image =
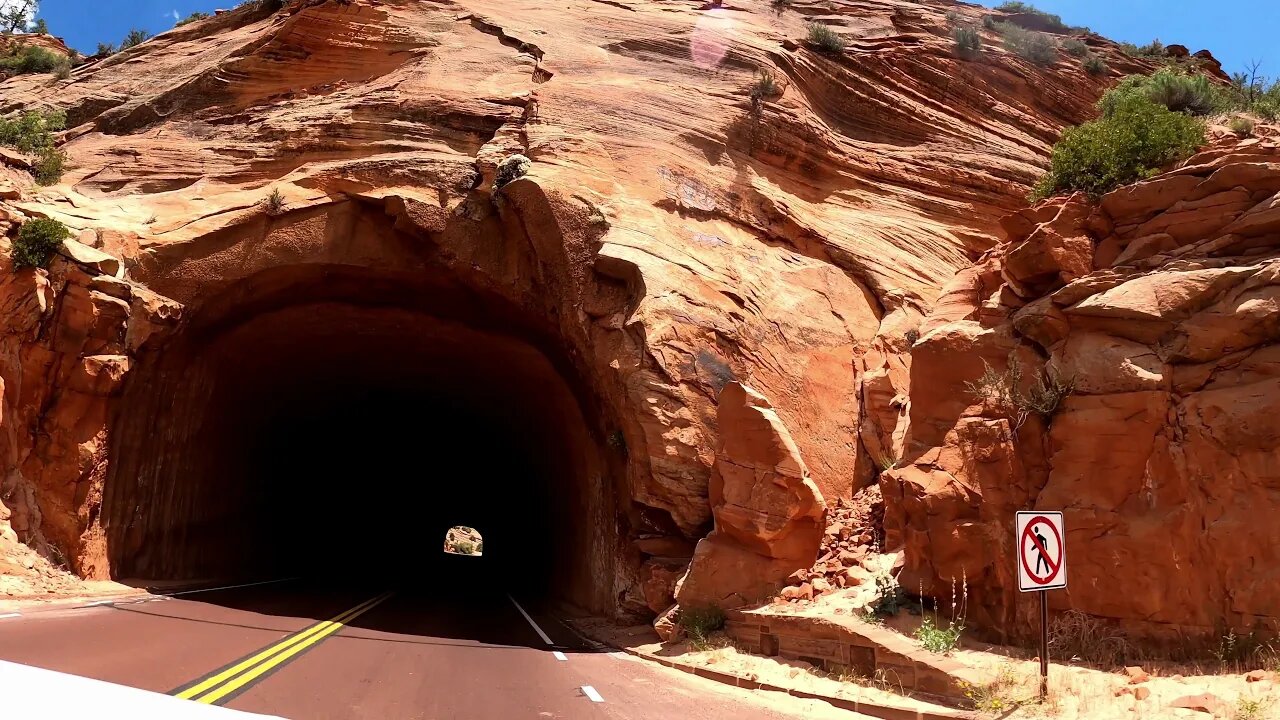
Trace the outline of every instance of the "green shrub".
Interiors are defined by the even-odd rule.
[[[679,609],[677,623],[683,629],[693,645],[700,649],[704,649],[708,642],[711,634],[723,628],[726,621],[726,616],[722,609],[713,605],[685,608]]]
[[[905,595],[895,577],[889,570],[879,572],[874,576],[875,592],[867,606],[865,619],[871,622],[895,615],[902,607],[905,601]]]
[[[1255,124],[1253,120],[1247,117],[1238,116],[1232,118],[1229,122],[1229,129],[1236,135],[1243,138],[1250,137],[1253,133],[1255,128]]]
[[[1081,191],[1097,196],[1123,185],[1152,176],[1164,166],[1190,156],[1205,142],[1205,127],[1202,121],[1181,113],[1175,113],[1137,94],[1130,94],[1116,101],[1108,116],[1065,131],[1053,150],[1051,169],[1036,186],[1032,198],[1038,199],[1062,192]]]
[[[123,41],[121,42],[120,49],[125,50],[141,44],[151,38],[151,33],[143,29],[134,28],[130,30]]]
[[[1280,99],[1264,98],[1252,104],[1250,108],[1251,111],[1269,121],[1273,121],[1280,120]]]
[[[0,145],[12,147],[23,153],[36,153],[45,148],[52,147],[54,143],[52,133],[64,129],[66,120],[64,112],[58,111],[47,111],[31,110],[12,118],[0,118]]]
[[[184,25],[211,17],[209,13],[196,11],[176,23],[175,27]]]
[[[1021,2],[1005,2],[995,8],[1003,12],[1031,14],[1041,19],[1052,32],[1065,32],[1071,29],[1061,19],[1058,15],[1041,10],[1027,3]]]
[[[70,78],[72,66],[69,59],[60,63],[54,70],[55,77],[59,80],[65,80]]]
[[[772,73],[768,70],[760,70],[750,90],[750,95],[753,105],[757,105],[765,100],[778,94],[779,90],[779,86]]]
[[[283,210],[285,204],[284,197],[278,188],[273,188],[271,193],[264,202],[268,215],[279,215]]]
[[[954,621],[950,622],[947,628],[942,628],[935,625],[933,618],[926,616],[914,635],[924,648],[934,653],[945,654],[953,650],[957,647],[964,629],[963,625],[958,625]]]
[[[1063,41],[1061,44],[1062,49],[1069,54],[1076,57],[1084,57],[1089,54],[1089,46],[1083,41],[1076,38],[1070,38]]]
[[[36,155],[33,171],[36,181],[45,185],[54,184],[61,178],[65,162],[65,155],[55,148],[53,133],[65,128],[65,114],[60,111],[36,111],[32,110],[13,118],[0,118],[0,145],[12,147],[21,152]]]
[[[842,37],[828,26],[818,23],[810,23],[808,27],[808,41],[821,52],[835,54],[843,53],[846,44]]]
[[[60,181],[65,170],[66,156],[61,150],[51,147],[40,150],[37,155],[37,159],[32,170],[36,182],[41,185],[53,185]]]
[[[1108,72],[1109,68],[1107,64],[1103,58],[1097,55],[1090,54],[1083,59],[1082,65],[1085,71],[1092,76],[1100,76],[1104,75]]]
[[[1158,38],[1145,46],[1138,46],[1132,43],[1126,42],[1121,42],[1120,45],[1122,51],[1131,56],[1152,58],[1159,57],[1164,57],[1166,54],[1164,45]]]
[[[97,46],[96,56],[104,57],[112,55],[116,53],[117,49],[115,45],[111,43],[106,43],[100,42]]]
[[[530,159],[521,154],[514,154],[503,160],[498,167],[494,184],[495,189],[499,189],[519,178],[526,175],[531,165]]]
[[[31,46],[23,46],[11,54],[0,59],[0,71],[4,71],[14,74],[24,74],[54,72],[59,66],[67,61],[65,57],[41,47]]]
[[[1120,103],[1131,96],[1140,96],[1173,111],[1203,116],[1213,113],[1226,103],[1223,95],[1224,91],[1217,88],[1203,75],[1186,73],[1170,68],[1164,68],[1149,76],[1131,75],[1103,96],[1099,103],[1099,108],[1105,117],[1109,117]]]
[[[999,23],[996,17],[990,14],[982,16],[982,26],[988,30],[996,30],[999,24]]]
[[[999,23],[998,30],[1002,34],[1005,48],[1026,60],[1041,66],[1048,66],[1057,60],[1057,49],[1053,39],[1043,33],[1028,30],[1010,23]]]
[[[72,237],[69,229],[59,221],[45,218],[28,220],[21,227],[12,247],[12,260],[15,268],[30,267],[47,267],[52,258],[61,247],[64,240]]]
[[[956,51],[962,55],[973,55],[981,52],[982,47],[980,34],[976,29],[970,26],[959,26],[954,29],[952,35],[955,42]]]

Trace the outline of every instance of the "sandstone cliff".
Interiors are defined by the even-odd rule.
[[[1211,146],[1163,176],[1112,192],[1095,204],[1080,196],[1054,199],[1004,219],[1009,241],[954,278],[923,323],[911,353],[910,429],[904,466],[882,475],[888,544],[906,546],[905,587],[945,592],[955,577],[969,579],[977,624],[1026,635],[1037,621],[1035,603],[1019,597],[1011,563],[1014,510],[1033,507],[1066,509],[1070,589],[1052,595],[1050,604],[1112,619],[1133,637],[1162,641],[1180,649],[1207,639],[1210,646],[1225,629],[1274,631],[1280,621],[1280,598],[1271,568],[1280,540],[1280,528],[1266,519],[1276,508],[1280,429],[1276,408],[1280,329],[1280,210],[1280,134],[1268,127],[1259,138],[1241,141],[1222,132]],[[1011,363],[1021,368],[1023,388],[1039,380],[1071,389],[1054,413],[1037,413],[973,387],[985,364],[1002,374]]]
[[[1105,459],[1137,488],[1166,417],[1241,412],[1233,403],[1205,396],[1220,360],[1253,347],[1224,339],[1213,352],[1178,350],[1204,372],[1183,379],[1144,353],[1201,310],[1237,318],[1231,298],[1262,281],[1256,233],[1152,219],[1174,194],[1191,213],[1251,209],[1274,176],[1265,166],[1219,188],[1210,171],[1184,170],[1158,200],[1110,200],[1111,229],[1076,230],[1066,219],[1093,217],[1078,200],[1022,213],[1009,227],[1017,248],[997,249],[1062,127],[1086,120],[1110,80],[1143,67],[1097,36],[1088,43],[1111,64],[1110,77],[1091,77],[1071,57],[1041,68],[1001,49],[992,35],[980,57],[957,57],[950,35],[953,11],[978,26],[979,9],[945,2],[721,3],[573,0],[553,6],[529,1],[294,0],[278,11],[251,6],[186,25],[75,71],[68,81],[26,75],[0,83],[0,113],[41,106],[66,110],[70,170],[58,186],[36,189],[19,170],[4,169],[0,222],[9,233],[26,217],[57,217],[79,234],[49,270],[4,271],[0,376],[4,381],[2,530],[87,577],[184,572],[186,558],[154,548],[183,521],[211,528],[232,501],[197,490],[206,460],[178,452],[217,426],[210,403],[222,376],[197,339],[293,301],[410,305],[438,299],[429,311],[469,326],[524,336],[547,355],[587,415],[572,494],[582,497],[573,543],[593,549],[573,569],[574,598],[602,610],[656,613],[726,504],[756,539],[715,524],[723,552],[753,558],[756,590],[777,575],[767,536],[782,521],[820,527],[811,498],[845,499],[898,458],[908,466],[883,478],[892,541],[906,542],[911,571],[931,584],[964,567],[984,588],[988,620],[1012,611],[1002,564],[969,548],[1044,489],[1089,473],[1079,461],[1108,436],[1070,430],[1071,423],[1116,422],[1147,439]],[[1014,448],[1011,425],[969,402],[960,387],[1018,347],[1032,366],[1043,352],[1080,377],[1081,391],[1050,425],[1027,419]],[[792,489],[784,514],[724,479],[733,439],[722,436],[716,402],[739,383],[749,389],[735,412],[766,416],[784,467],[750,477]],[[1187,293],[1158,292],[1129,311],[1077,309],[1092,296],[1124,295],[1172,251],[1224,235],[1243,238],[1176,274]],[[227,356],[274,374],[305,315],[227,340]],[[804,42],[808,21],[833,26],[849,44],[834,56]],[[532,159],[529,174],[497,190],[496,166],[515,153]],[[1166,531],[1143,511],[1119,507],[1138,490],[1106,506],[1152,534]],[[1262,344],[1270,326],[1245,309],[1235,321]],[[1179,346],[1193,347],[1221,326],[1204,315]],[[1266,474],[1262,457],[1237,462],[1241,487]],[[1070,602],[1120,616],[1141,614],[1131,605],[1111,607],[1074,593]],[[754,101],[750,89],[763,71],[777,78],[777,92]],[[347,313],[340,327],[354,332],[369,325]],[[1249,165],[1229,154],[1198,165]],[[1095,445],[1055,452],[1075,437]],[[1074,365],[1096,362],[1097,381]]]

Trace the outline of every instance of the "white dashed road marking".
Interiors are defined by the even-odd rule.
[[[553,651],[553,655],[557,661],[567,661],[567,657],[563,653],[559,651]]]
[[[604,702],[603,697],[591,686],[582,686],[581,689],[585,696],[593,702],[598,703]]]
[[[4,619],[17,617],[21,617],[21,613],[12,612],[10,613],[0,614],[0,619]]]
[[[509,599],[520,613],[533,628],[541,639],[549,646],[554,644],[547,634],[543,631],[519,603],[510,595],[508,595]]]

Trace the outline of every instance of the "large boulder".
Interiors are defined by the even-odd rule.
[[[721,440],[710,482],[710,499],[715,529],[698,544],[688,572],[675,593],[681,606],[715,605],[730,608],[759,600],[777,591],[792,572],[812,566],[820,546],[826,509],[822,495],[811,479],[792,437],[768,401],[757,392],[737,382],[727,384],[720,394],[717,415]]]

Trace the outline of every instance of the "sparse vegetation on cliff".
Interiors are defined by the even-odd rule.
[[[756,79],[752,85],[749,94],[754,108],[759,106],[765,100],[779,94],[779,85],[771,72],[768,69],[759,71]]]
[[[269,196],[265,199],[264,203],[266,211],[269,215],[279,215],[283,210],[285,203],[284,197],[278,188],[273,188]]]
[[[1127,92],[1109,103],[1103,118],[1066,130],[1053,151],[1050,170],[1036,186],[1032,194],[1033,201],[1063,192],[1082,191],[1098,196],[1126,184],[1150,177],[1163,167],[1193,154],[1205,142],[1205,125],[1201,120],[1179,112],[1174,112],[1139,93]]]
[[[61,247],[64,240],[72,237],[69,229],[59,221],[45,218],[37,218],[25,222],[21,227],[12,247],[12,260],[15,268],[32,267],[47,267],[52,258]]]
[[[1024,382],[1024,372],[1021,361],[1011,353],[1004,371],[998,371],[984,360],[984,373],[977,380],[966,382],[966,387],[974,398],[988,404],[995,410],[1009,413],[1016,426],[1021,426],[1030,415],[1037,414],[1048,419],[1057,411],[1061,402],[1075,390],[1075,378],[1065,378],[1053,366],[1047,366],[1029,382]]]
[[[211,17],[209,13],[197,11],[178,21],[175,25],[175,27],[184,25]]]
[[[33,46],[16,47],[9,55],[0,58],[0,71],[12,74],[24,74],[53,72],[69,61],[63,56],[41,47]]]
[[[1005,2],[995,7],[997,10],[1009,13],[1029,14],[1037,17],[1046,29],[1058,33],[1065,33],[1074,30],[1087,30],[1087,28],[1074,28],[1062,21],[1061,16],[1040,9],[1031,4],[1023,2]]]
[[[125,50],[141,44],[151,38],[151,33],[143,29],[134,28],[130,30],[123,41],[121,42],[120,49]]]
[[[954,29],[952,34],[957,52],[962,55],[967,56],[975,55],[981,52],[982,46],[980,33],[974,28],[970,26],[959,26]]]
[[[1136,95],[1163,106],[1171,111],[1200,116],[1212,114],[1225,103],[1224,89],[1215,87],[1205,75],[1187,73],[1171,68],[1164,68],[1148,76],[1134,75],[1125,78],[1119,85],[1107,92],[1098,103],[1104,117],[1112,117],[1119,106],[1129,98]]]
[[[21,152],[34,155],[33,174],[38,184],[49,185],[58,182],[62,175],[65,163],[65,155],[55,147],[53,133],[65,129],[65,114],[60,111],[45,111],[31,110],[13,118],[0,118],[0,145],[9,146]]]
[[[1044,33],[1028,30],[1012,23],[1004,22],[998,24],[997,29],[1002,36],[1005,48],[1025,60],[1041,66],[1051,65],[1057,58],[1057,47],[1053,39]]]
[[[829,27],[819,23],[809,23],[807,41],[822,53],[837,54],[843,53],[846,45],[845,40],[836,32]]]
[[[1062,49],[1069,54],[1076,57],[1085,57],[1089,52],[1089,47],[1085,42],[1077,38],[1070,38],[1063,41],[1061,44]]]
[[[1138,46],[1132,43],[1124,42],[1120,43],[1121,50],[1130,56],[1151,58],[1160,57],[1164,57],[1166,54],[1164,45],[1159,39],[1155,39],[1151,43],[1142,46]]]
[[[1091,54],[1084,58],[1082,62],[1082,66],[1087,73],[1093,76],[1100,76],[1106,74],[1109,68],[1104,59],[1100,56]]]

